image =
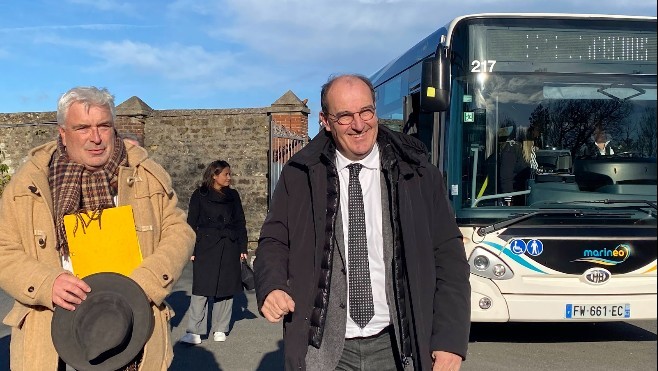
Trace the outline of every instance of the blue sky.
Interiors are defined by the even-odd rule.
[[[290,89],[301,99],[308,98],[311,115],[309,119],[309,135],[313,136],[318,132],[319,88],[331,74],[353,72],[369,75],[412,45],[456,16],[472,13],[493,12],[563,12],[657,16],[655,0],[538,1],[488,0],[152,0],[137,1],[117,0],[46,0],[24,1],[0,0],[0,113],[55,111],[58,96],[75,85],[105,86],[116,96],[117,105],[136,94],[154,109],[220,108],[267,107]]]

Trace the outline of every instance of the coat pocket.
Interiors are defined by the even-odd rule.
[[[170,322],[172,318],[174,318],[176,314],[174,310],[169,304],[166,300],[164,302],[163,300],[164,311],[167,321]]]
[[[20,329],[21,329],[25,319],[32,309],[19,304],[17,302],[3,320],[3,324]]]

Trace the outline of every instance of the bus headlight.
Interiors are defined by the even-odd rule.
[[[482,255],[477,255],[473,260],[473,265],[478,271],[482,271],[486,270],[489,266],[489,260],[486,256]]]
[[[479,246],[474,249],[469,258],[470,272],[473,274],[486,278],[498,280],[502,280],[511,279],[513,276],[513,272],[509,266],[499,257],[482,247]]]
[[[506,271],[506,269],[504,265],[500,264],[497,264],[493,266],[492,269],[493,274],[497,277],[501,277],[505,275]]]
[[[485,296],[479,300],[479,306],[481,309],[485,309],[485,310],[490,308],[492,304],[492,302],[490,298]]]

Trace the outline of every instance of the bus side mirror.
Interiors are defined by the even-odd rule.
[[[426,112],[440,112],[448,110],[450,101],[450,64],[447,56],[449,51],[441,45],[439,45],[436,52],[435,56],[424,60],[422,63],[421,82],[420,109]]]

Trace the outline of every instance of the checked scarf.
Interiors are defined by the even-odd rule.
[[[113,198],[117,193],[119,167],[128,165],[126,149],[123,141],[115,134],[114,149],[108,161],[101,170],[89,172],[84,165],[70,161],[60,135],[57,140],[57,149],[52,156],[49,168],[49,182],[54,201],[57,248],[61,255],[68,255],[69,251],[64,224],[64,216],[82,211],[98,212],[103,209],[113,207],[114,203]]]

